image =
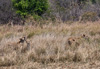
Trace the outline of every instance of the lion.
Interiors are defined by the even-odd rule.
[[[80,45],[80,42],[79,41],[83,40],[81,39],[86,39],[88,37],[84,34],[80,35],[82,36],[76,37],[69,37],[67,40],[69,45],[72,45],[74,43],[76,45]]]
[[[16,42],[9,42],[8,45],[9,47],[13,47],[14,50],[19,50],[20,48],[24,48],[29,49],[30,47],[30,45],[29,40],[28,42],[26,37],[23,37],[18,39],[20,40]]]

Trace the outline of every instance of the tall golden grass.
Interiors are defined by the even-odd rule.
[[[12,26],[14,27],[6,26],[0,26],[0,68],[3,69],[3,68],[10,69],[48,69],[69,69],[73,68],[78,69],[89,69],[93,68],[98,69],[100,68],[100,26],[99,22],[94,22],[96,23],[85,23],[87,24],[81,23],[77,23],[71,24],[61,23],[57,25],[50,24],[46,25],[43,25],[42,29],[41,26]],[[27,37],[27,40],[29,43],[30,44],[28,50],[27,47],[27,43],[24,42],[24,43],[17,44],[17,43],[22,36],[23,38],[23,36]],[[68,43],[68,38],[73,38],[71,37],[75,37],[75,42],[74,40],[70,46]],[[76,39],[82,35],[83,34],[84,34],[89,37],[88,38],[84,38]],[[76,41],[79,43],[78,45],[76,42]]]

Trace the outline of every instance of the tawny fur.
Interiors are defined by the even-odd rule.
[[[14,50],[18,50],[16,49],[20,48],[24,46],[24,44],[26,44],[26,48],[29,49],[30,45],[30,43],[28,42],[26,37],[21,37],[23,38],[20,38],[18,42],[10,42],[9,41],[8,46],[13,46]]]
[[[71,45],[74,43],[77,43],[78,45],[80,44],[76,41],[78,40],[82,40],[80,39],[88,37],[84,34],[80,35],[82,36],[76,37],[69,37],[68,40],[68,44]]]

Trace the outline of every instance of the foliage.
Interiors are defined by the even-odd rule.
[[[41,16],[34,14],[33,13],[34,20],[38,21],[42,19]]]
[[[25,17],[27,14],[34,14],[34,13],[40,16],[48,9],[48,1],[46,0],[12,0],[13,4],[13,6],[16,10],[16,14],[17,13],[20,15]]]
[[[100,17],[99,14],[100,16],[100,8],[99,10],[100,6],[100,0],[56,0],[50,3],[53,10],[51,13],[53,15],[57,18],[61,19],[63,22],[70,21],[79,21],[80,20],[80,16],[83,15],[84,15],[84,13],[88,12],[93,12],[97,14],[93,17],[93,19],[94,22],[96,18],[97,20],[97,17]],[[91,18],[92,18],[92,16],[89,20],[92,20]],[[92,13],[88,14],[90,15]]]
[[[9,0],[0,0],[0,24],[4,24],[8,23],[11,19],[13,12],[11,10],[11,1]],[[11,13],[12,13],[12,14],[11,15]]]
[[[89,0],[93,3],[96,3],[96,0]]]
[[[97,19],[97,14],[94,12],[85,12],[82,16],[81,21],[96,21]]]

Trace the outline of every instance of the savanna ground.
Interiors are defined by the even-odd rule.
[[[62,23],[53,25],[52,23],[47,25],[39,26],[16,26],[18,25],[11,27],[13,26],[8,26],[6,25],[0,26],[0,69],[100,69],[100,21],[92,23],[93,22],[83,23],[76,23],[70,24]],[[23,36],[27,37],[27,40],[29,44],[25,43],[17,43],[22,36],[23,38]],[[72,44],[69,44],[68,41],[69,38],[73,38]],[[87,35],[86,36],[86,38],[81,38],[80,36],[83,34]],[[78,37],[80,37],[80,38],[78,40]]]

